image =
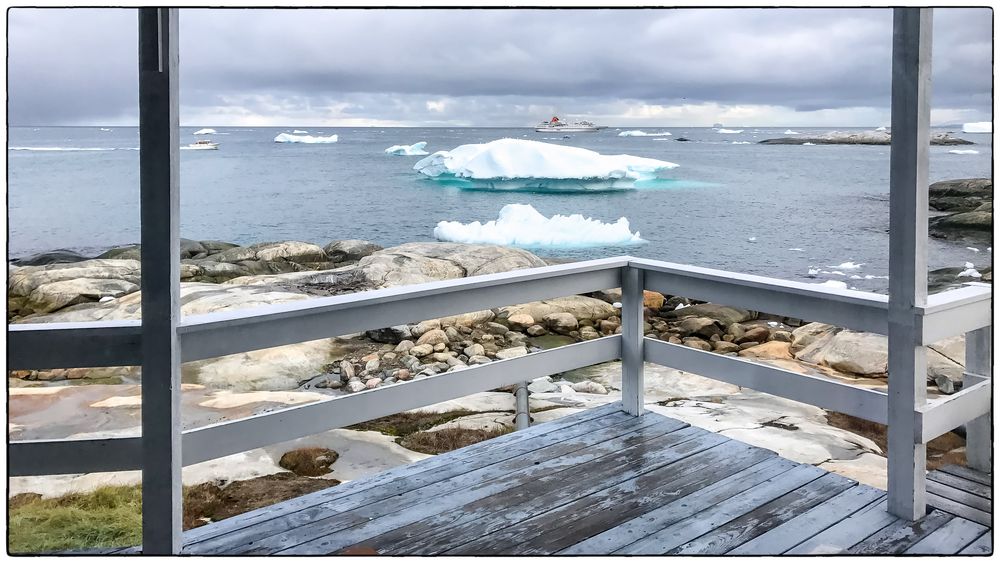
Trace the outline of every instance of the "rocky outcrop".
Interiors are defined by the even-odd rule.
[[[993,199],[993,187],[992,180],[988,178],[970,178],[964,179],[947,180],[936,182],[930,185],[928,190],[929,204],[932,209],[954,213],[972,211]]]
[[[74,251],[68,250],[60,249],[11,260],[10,264],[17,266],[37,266],[55,264],[73,263],[90,259]]]
[[[524,250],[493,245],[446,243],[409,243],[376,252],[361,259],[357,266],[358,273],[375,287],[390,287],[504,272],[521,269],[546,266],[545,262],[536,256]]]
[[[762,140],[757,144],[776,145],[802,145],[806,144],[823,145],[837,144],[866,145],[891,145],[891,134],[884,131],[844,132],[835,131],[822,136],[807,136],[787,137]],[[946,146],[961,145],[970,145],[975,143],[955,137],[948,133],[940,133],[931,136],[930,145],[942,145]]]
[[[329,261],[336,263],[347,262],[355,262],[378,251],[383,250],[383,247],[370,241],[354,239],[348,239],[329,242],[323,249]]]

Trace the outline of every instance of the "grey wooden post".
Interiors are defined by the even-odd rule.
[[[142,544],[144,554],[178,554],[181,549],[182,514],[181,473],[180,352],[177,328],[179,316],[179,176],[178,33],[178,9],[142,7],[139,11],[139,152],[141,219],[142,409]]]
[[[643,290],[644,286],[643,269],[627,267],[622,269],[621,347],[622,365],[622,407],[625,412],[637,416],[643,415],[644,410],[644,384],[643,369],[644,365],[643,346]]]
[[[914,410],[926,402],[926,352],[922,344],[922,324],[916,310],[927,302],[928,173],[929,125],[931,74],[931,38],[932,10],[924,8],[894,8],[892,63],[890,198],[888,370],[888,510],[894,515],[915,521],[925,514],[925,486],[926,446],[917,438]]]
[[[992,473],[992,412],[977,418],[966,424],[966,452],[968,466],[974,469]],[[987,326],[978,330],[966,333],[966,370],[965,385],[971,385],[974,379],[991,377],[991,362],[992,332],[991,327]]]
[[[522,382],[517,385],[515,394],[516,414],[515,420],[516,430],[523,430],[530,427],[529,391],[527,382]]]

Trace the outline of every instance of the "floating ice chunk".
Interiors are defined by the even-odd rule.
[[[974,268],[974,264],[970,262],[966,262],[964,265],[965,268],[968,269]]]
[[[861,276],[854,274],[850,276],[850,279],[865,279]]]
[[[306,135],[293,135],[285,133],[281,133],[274,138],[274,142],[279,143],[293,143],[316,144],[325,144],[338,142],[338,135],[332,135],[327,137],[323,137]]]
[[[964,124],[962,130],[965,133],[992,133],[992,122],[988,121],[986,122],[973,122]]]
[[[193,134],[196,135],[200,135],[217,134],[216,130],[209,128],[205,128],[194,132]]]
[[[756,242],[756,237],[750,237],[746,240],[748,240],[748,242]]]
[[[308,131],[304,130],[294,130],[293,129],[292,134],[308,134]]]
[[[979,154],[979,151],[971,149],[956,149],[947,151],[951,154],[964,155]]]
[[[107,132],[109,132],[113,130],[109,128],[108,128],[100,128],[100,131]]]
[[[889,279],[889,276],[882,276],[868,274],[864,276],[864,279],[868,280],[875,279]]]
[[[735,130],[722,128],[718,128],[717,130],[716,128],[717,133],[724,134],[736,134],[741,133],[744,131],[742,130]]]
[[[880,126],[876,128],[875,131],[882,132],[888,131],[886,130],[888,129],[884,126]]]
[[[789,135],[797,135],[801,133],[789,129],[783,132],[785,133],[782,134]]]
[[[987,250],[987,252],[992,253],[992,247],[988,247]]]
[[[739,145],[747,145],[751,144],[751,142],[747,141],[734,141],[730,144]]]
[[[509,204],[500,209],[498,219],[483,224],[477,221],[465,224],[451,221],[440,221],[433,232],[435,239],[452,242],[496,244],[532,248],[574,248],[633,245],[645,243],[638,232],[631,233],[627,219],[623,217],[611,224],[577,214],[546,217],[529,205],[523,204]]]
[[[413,168],[426,176],[435,177],[446,176],[479,180],[541,179],[566,180],[641,180],[654,179],[658,171],[678,167],[675,163],[628,155],[605,155],[586,149],[520,139],[501,139],[482,144],[465,144],[448,151],[438,151],[417,162]]]
[[[848,287],[846,282],[835,280],[827,280],[823,282],[816,285],[840,289],[847,289]]]
[[[801,145],[805,146],[815,146],[815,143],[807,142],[806,142]]]
[[[420,156],[430,154],[424,149],[428,142],[422,141],[409,145],[395,145],[388,148],[383,151],[387,154],[403,156]]]
[[[804,252],[804,249],[800,248],[789,248],[788,251],[800,252]]]
[[[664,131],[662,132],[647,132],[640,130],[630,130],[626,131],[623,131],[618,134],[619,137],[647,137],[670,136],[673,135],[669,132]]]
[[[862,263],[855,263],[848,261],[835,266],[829,266],[829,267],[841,269],[845,269],[850,270],[857,269],[866,264]]]
[[[966,249],[977,253],[980,251],[978,248],[972,247],[966,247]]]
[[[808,268],[808,273],[809,277],[814,277],[820,273],[821,273],[821,270],[817,268],[810,268],[809,270]]]
[[[959,273],[956,277],[969,277],[977,279],[982,277],[981,273],[973,267],[971,263],[966,263],[966,269]]]

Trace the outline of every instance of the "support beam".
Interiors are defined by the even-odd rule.
[[[916,429],[914,412],[926,403],[926,353],[922,343],[922,324],[919,310],[927,302],[928,170],[932,10],[925,8],[894,8],[893,25],[891,120],[892,134],[890,165],[889,305],[888,348],[889,357],[888,430],[888,511],[895,515],[913,521],[925,516],[925,496],[926,445],[915,441]]]
[[[643,366],[644,362],[643,343],[643,334],[644,310],[643,303],[644,273],[640,268],[628,267],[622,269],[622,288],[621,331],[622,383],[622,402],[623,410],[635,416],[641,416],[644,411],[644,388]]]
[[[523,430],[530,427],[530,414],[529,397],[528,382],[519,382],[515,394],[516,413],[515,422],[516,430]]]
[[[990,412],[973,420],[966,424],[967,462],[969,467],[985,472],[992,473],[992,451],[993,439],[992,410]],[[966,371],[965,386],[969,386],[972,378],[969,374],[984,378],[990,378],[992,374],[991,364],[992,354],[992,327],[988,326],[966,334]],[[988,404],[992,405],[992,393]]]
[[[180,350],[177,329],[179,315],[179,185],[178,10],[174,8],[140,8],[139,13],[139,152],[141,217],[142,409],[142,537],[143,553],[156,555],[177,554],[181,551],[182,511],[181,480]]]

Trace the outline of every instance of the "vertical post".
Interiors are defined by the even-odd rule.
[[[530,427],[529,392],[527,382],[522,382],[517,385],[515,396],[516,411],[515,424],[516,430],[523,430]]]
[[[139,13],[139,150],[141,218],[142,414],[142,537],[144,554],[178,554],[181,549],[182,511],[181,477],[180,352],[176,329],[179,317],[179,182],[178,10],[174,8],[140,8]]]
[[[912,520],[923,518],[925,511],[926,446],[916,438],[914,409],[926,403],[926,351],[922,344],[922,324],[916,310],[927,303],[928,176],[929,124],[931,77],[931,40],[932,10],[924,8],[894,8],[893,25],[891,119],[890,198],[888,370],[889,374],[888,412],[888,509],[893,515]]]
[[[643,272],[640,268],[626,267],[622,269],[621,349],[622,365],[622,407],[624,411],[635,416],[641,416],[644,411],[644,394],[643,317],[643,293],[644,285]]]
[[[992,472],[992,412],[972,420],[966,424],[966,448],[967,462],[969,467],[985,472]],[[969,385],[979,378],[987,378],[991,376],[991,363],[992,328],[988,326],[966,334],[966,370],[965,385]]]

